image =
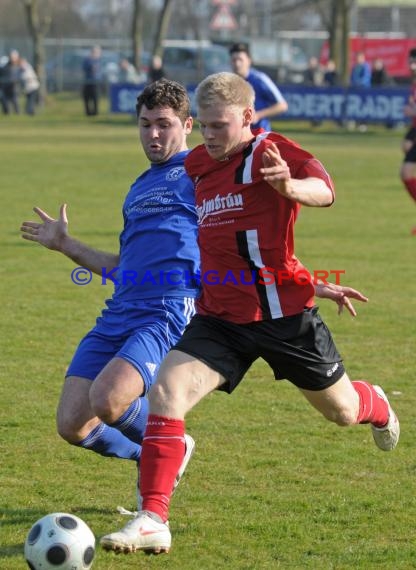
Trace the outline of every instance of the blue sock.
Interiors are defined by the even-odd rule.
[[[141,397],[134,401],[122,416],[115,422],[110,425],[118,430],[133,442],[140,444],[142,443],[147,422],[149,405],[147,398]]]
[[[75,445],[92,450],[100,455],[138,461],[141,454],[141,445],[135,443],[118,431],[118,430],[101,422],[97,427],[94,428],[86,438]]]

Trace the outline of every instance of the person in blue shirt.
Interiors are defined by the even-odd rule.
[[[82,92],[85,109],[85,114],[88,116],[94,116],[98,114],[99,110],[98,106],[99,102],[99,90],[101,79],[101,50],[100,46],[94,46],[91,50],[90,55],[84,59],[83,63],[84,83]]]
[[[192,128],[189,97],[184,87],[173,81],[163,79],[146,87],[136,100],[140,141],[151,166],[132,185],[123,204],[124,227],[121,233],[119,253],[101,252],[69,235],[66,205],[61,206],[59,218],[55,220],[37,206],[34,210],[40,217],[40,222],[25,221],[21,226],[22,237],[63,254],[81,266],[100,276],[101,282],[114,286],[114,292],[90,332],[82,339],[68,368],[57,412],[58,433],[69,443],[108,456],[140,461],[141,444],[148,414],[148,400],[144,397],[155,380],[162,360],[170,347],[178,340],[194,312],[194,302],[199,292],[199,284],[191,278],[199,272],[199,250],[197,244],[197,218],[192,180],[185,173],[184,160],[188,152],[186,139]],[[186,452],[177,482],[192,454],[194,442],[186,433],[185,440]]]
[[[251,64],[251,58],[248,45],[243,42],[240,42],[232,45],[229,50],[231,61],[231,65],[234,72],[248,81],[254,89],[255,95],[255,115],[252,126],[253,129],[262,128],[268,131],[271,130],[270,118],[281,114],[287,111],[288,105],[282,94],[276,85],[267,74],[256,69]]]
[[[356,62],[353,66],[351,71],[350,82],[351,87],[367,88],[371,87],[371,80],[372,72],[370,64],[366,61],[366,57],[364,52],[358,52],[356,56]]]
[[[370,64],[366,60],[365,53],[361,51],[356,54],[356,62],[353,66],[351,71],[350,80],[350,86],[356,88],[363,89],[367,88],[371,88],[371,80],[372,72]],[[358,122],[358,128],[360,132],[366,132],[367,128],[367,124],[363,121]],[[355,121],[350,121],[348,125],[350,129],[355,128]]]

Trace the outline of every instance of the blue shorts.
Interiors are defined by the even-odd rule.
[[[146,393],[155,380],[161,363],[171,346],[177,342],[195,311],[193,298],[169,298],[158,300],[119,303],[111,300],[107,301],[107,308],[97,320],[96,326],[82,339],[68,368],[66,376],[75,376],[85,378],[93,381],[110,360],[118,356],[133,365],[143,378]]]

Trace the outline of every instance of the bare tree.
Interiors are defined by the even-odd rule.
[[[351,11],[356,0],[341,0],[341,36],[340,38],[342,59],[341,66],[341,75],[345,86],[349,81],[349,70],[350,48],[350,43],[349,39],[350,31],[350,21]]]
[[[341,79],[343,84],[347,85],[349,81],[349,58],[350,54],[349,39],[351,12],[355,4],[355,0],[330,0],[329,5],[329,12],[322,9],[322,4],[319,0],[315,0],[316,6],[321,15],[322,20],[329,34],[329,57],[335,61],[336,65],[339,70]]]
[[[133,57],[133,62],[137,70],[141,68],[141,50],[142,42],[143,20],[142,0],[134,0],[133,5],[132,37]]]
[[[25,10],[28,28],[33,42],[34,66],[36,72],[39,78],[41,86],[40,89],[40,100],[44,101],[46,94],[46,85],[45,62],[46,57],[44,41],[45,35],[49,28],[51,23],[50,7],[47,3],[42,16],[40,13],[39,4],[38,0],[22,0]]]
[[[162,42],[166,35],[169,24],[171,13],[172,4],[172,0],[164,0],[162,8],[159,15],[158,23],[152,53],[152,55],[157,55],[162,56],[163,52],[163,47]]]
[[[343,84],[347,85],[349,81],[349,53],[350,55],[349,43],[350,21],[351,11],[354,5],[354,0],[331,0],[330,11],[330,19],[328,25],[330,52],[330,56],[335,62],[340,72],[340,76]]]

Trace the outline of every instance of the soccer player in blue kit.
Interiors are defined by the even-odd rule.
[[[108,280],[112,277],[115,284],[114,292],[92,330],[82,339],[68,368],[57,412],[58,433],[68,442],[103,455],[139,461],[141,452],[141,444],[148,414],[148,402],[145,396],[156,377],[160,364],[171,345],[176,343],[194,312],[194,301],[199,291],[198,284],[189,279],[171,277],[197,274],[199,267],[199,252],[196,241],[197,225],[193,183],[186,174],[183,163],[188,152],[186,138],[193,128],[189,99],[185,88],[175,82],[163,79],[150,85],[139,95],[136,108],[141,145],[151,165],[132,185],[123,205],[124,228],[120,236],[120,248],[117,254],[97,250],[69,236],[66,205],[61,206],[59,219],[54,219],[38,207],[33,209],[40,216],[41,222],[22,222],[22,237],[64,254],[76,263]],[[187,433],[185,439],[186,452],[175,487],[192,454],[194,442]]]
[[[231,64],[233,71],[247,81],[253,87],[255,94],[255,115],[252,125],[252,129],[262,128],[268,131],[271,130],[270,118],[283,113],[287,111],[288,105],[279,89],[267,74],[251,66],[251,57],[248,44],[241,42],[232,45],[229,49]]]

